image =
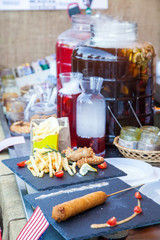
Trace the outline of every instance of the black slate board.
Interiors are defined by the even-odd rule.
[[[128,187],[130,186],[119,179],[111,179],[107,181],[109,185],[90,189],[88,184],[86,183],[87,189],[83,190],[80,189],[85,185],[79,185],[76,191],[67,193],[68,190],[75,189],[75,186],[71,186],[66,188],[59,189],[57,192],[61,191],[61,194],[55,196],[56,191],[49,191],[32,194],[25,196],[25,198],[35,209],[38,205],[43,212],[50,224],[67,240],[79,240],[88,239],[94,237],[106,235],[118,232],[124,230],[160,223],[160,205],[157,204],[150,199],[143,195],[142,196],[141,204],[143,212],[130,221],[120,225],[114,226],[116,227],[95,229],[90,228],[90,225],[94,223],[104,223],[110,218],[114,216],[119,220],[121,220],[133,214],[133,209],[137,204],[137,200],[134,195],[137,190],[133,189],[107,198],[106,202],[103,204],[78,215],[71,218],[63,222],[58,223],[53,219],[51,217],[52,211],[52,207],[58,204],[84,195],[89,193],[101,190],[109,194]],[[99,181],[96,185],[104,181]],[[45,195],[49,196],[44,198]],[[40,196],[44,196],[40,198]]]
[[[55,178],[50,178],[48,174],[45,174],[43,178],[34,177],[31,173],[27,168],[28,167],[21,168],[17,166],[17,163],[29,159],[29,155],[25,157],[20,157],[7,159],[2,161],[5,165],[23,180],[27,183],[33,188],[38,191],[42,191],[50,189],[62,187],[67,187],[65,186],[81,183],[91,182],[97,181],[103,179],[107,179],[116,177],[125,176],[126,174],[121,170],[108,163],[107,168],[102,170],[97,168],[99,170],[95,173],[96,172],[89,172],[84,176],[83,176],[78,173],[73,176],[70,176],[66,171],[64,174],[63,178],[59,178],[53,177]]]

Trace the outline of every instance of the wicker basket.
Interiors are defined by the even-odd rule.
[[[117,137],[115,137],[113,144],[117,147],[119,151],[124,157],[129,158],[135,159],[142,160],[149,163],[153,164],[153,163],[157,164],[158,163],[159,165],[160,161],[160,151],[147,151],[131,149],[121,146],[118,142],[119,138],[119,137],[118,135]]]

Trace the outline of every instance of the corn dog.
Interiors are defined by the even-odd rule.
[[[85,195],[82,197],[71,200],[58,205],[54,206],[52,210],[52,218],[59,222],[64,221],[69,218],[85,211],[89,209],[99,205],[105,202],[107,195],[105,192],[101,191],[96,191],[98,192],[95,192]]]

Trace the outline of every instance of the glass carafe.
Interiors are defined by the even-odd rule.
[[[77,146],[76,127],[76,104],[77,98],[81,92],[80,85],[79,87],[79,82],[83,75],[80,73],[69,72],[67,73],[61,73],[60,76],[62,87],[58,92],[57,97],[57,116],[60,117],[68,117],[69,119],[70,128],[71,138],[71,145],[72,147],[76,147]]]
[[[82,92],[77,99],[77,113],[76,117],[77,125],[77,147],[92,147],[95,153],[99,155],[104,156],[105,154],[105,138],[106,112],[105,99],[100,93],[103,81],[103,78],[97,77],[88,77],[84,78],[80,81]]]

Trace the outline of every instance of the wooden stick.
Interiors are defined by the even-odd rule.
[[[116,194],[126,191],[133,189],[137,187],[139,187],[145,184],[145,183],[142,184],[135,186],[124,189],[110,194],[106,196],[109,197]]]

